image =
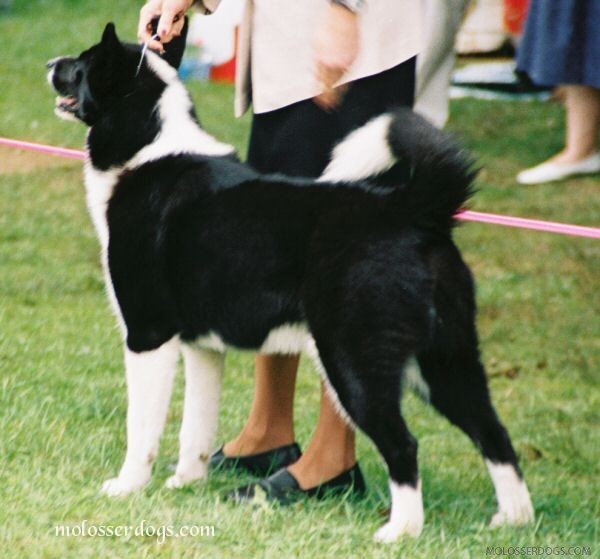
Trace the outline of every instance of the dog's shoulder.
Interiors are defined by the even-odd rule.
[[[188,206],[198,201],[202,201],[224,190],[232,189],[260,176],[249,167],[240,162],[234,154],[223,156],[210,156],[193,153],[181,153],[167,155],[133,166],[125,166],[113,173],[114,185],[108,204],[108,221],[122,213],[124,217],[138,216],[148,219],[154,219],[158,216],[163,216],[183,206]]]

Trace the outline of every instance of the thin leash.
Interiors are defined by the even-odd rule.
[[[160,35],[156,34],[149,39],[145,42],[142,48],[141,55],[135,74],[135,77],[137,77],[140,71],[150,43],[151,42],[155,40],[159,40],[159,36]]]

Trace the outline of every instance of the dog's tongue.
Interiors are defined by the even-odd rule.
[[[77,102],[76,98],[74,97],[60,97],[60,96],[56,98],[56,106],[74,106]]]

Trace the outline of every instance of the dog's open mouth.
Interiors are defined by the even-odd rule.
[[[75,114],[79,108],[79,103],[76,97],[72,96],[63,97],[59,95],[56,99],[56,109],[59,111],[68,113]]]

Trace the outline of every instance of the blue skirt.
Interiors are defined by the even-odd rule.
[[[518,53],[517,69],[526,73],[536,85],[551,86],[562,84],[580,84],[600,88],[600,0],[532,0],[524,34]]]

